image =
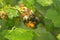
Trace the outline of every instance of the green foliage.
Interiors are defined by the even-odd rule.
[[[58,40],[60,40],[60,34],[57,36]]]
[[[26,6],[27,7],[33,10],[34,11],[35,11],[35,7],[34,4],[35,4],[34,0],[29,0],[31,1],[27,0],[20,0],[19,3],[20,4],[24,3]]]
[[[1,25],[0,31],[2,29],[6,29],[6,20],[1,20],[0,18],[0,27]]]
[[[17,17],[19,16],[19,14],[18,10],[10,8],[8,8],[6,9],[7,15],[10,19],[14,19],[12,18]]]
[[[11,29],[6,37],[7,38],[10,40],[32,40],[32,39],[34,35],[32,34],[35,32],[32,31],[19,28],[15,28],[17,29],[12,30]]]
[[[0,2],[0,8],[2,8],[2,4]]]
[[[4,0],[0,0],[0,8],[4,7],[3,6],[2,1]]]
[[[0,0],[0,36],[0,40],[60,40],[60,0]],[[24,25],[22,20],[21,17],[20,19],[21,15],[19,8],[20,10],[20,4],[23,4],[21,3],[25,4],[26,7],[32,10],[34,14],[38,17],[39,17],[40,21],[40,22],[41,23],[37,24],[36,28],[37,27],[36,29],[29,28]],[[6,15],[4,15],[4,13],[5,12],[1,13],[1,10],[5,11],[6,13]],[[2,17],[7,17],[5,18],[1,18]]]
[[[55,40],[55,38],[50,32],[46,31],[46,29],[40,24],[39,24],[37,29],[35,29],[35,32],[39,33],[40,36],[35,37],[34,40],[48,40],[48,39],[51,40]],[[35,38],[36,38],[37,39],[35,39]]]
[[[34,3],[35,5],[34,0],[28,1],[30,0],[24,0],[24,3],[26,6],[34,11],[35,11],[35,8]]]
[[[49,19],[44,19],[44,24],[46,25],[44,25],[47,30],[49,31],[53,30],[54,25],[53,24],[51,20]]]
[[[5,5],[9,5],[14,6],[18,4],[18,1],[16,0],[11,1],[13,0],[3,0],[3,2]]]
[[[49,20],[50,18],[54,24],[55,27],[60,27],[60,16],[57,12],[56,10],[50,9],[48,10],[47,11],[46,16]]]
[[[51,0],[37,0],[37,2],[43,6],[49,6],[53,4],[53,1]]]

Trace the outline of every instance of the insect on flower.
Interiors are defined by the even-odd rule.
[[[23,4],[21,4],[20,7],[20,11],[22,15],[23,16],[21,16],[24,23],[28,28],[35,28],[39,21],[39,18],[35,15],[34,15],[32,10],[28,8]]]

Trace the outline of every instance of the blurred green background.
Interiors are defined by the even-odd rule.
[[[0,0],[0,40],[60,40],[60,0]],[[36,29],[28,28],[25,26],[21,20],[21,19],[18,18],[22,15],[21,14],[17,9],[21,8],[17,5],[23,4],[22,3],[26,5],[26,7],[31,8],[29,9],[33,10],[34,13],[39,17],[40,17],[40,20],[42,17],[42,20],[43,18],[42,23],[38,24]],[[7,18],[2,18],[1,13],[2,10],[6,12]],[[42,16],[39,16],[40,15]]]

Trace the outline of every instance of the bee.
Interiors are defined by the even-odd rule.
[[[40,20],[39,22],[39,18],[34,15],[30,15],[28,19],[26,20],[25,18],[23,21],[26,26],[26,27],[31,28],[36,28],[37,24],[39,24]]]
[[[40,21],[38,17],[35,15],[34,14],[32,10],[28,8],[23,4],[21,4],[20,7],[20,11],[22,15],[21,16],[22,19],[24,24],[25,24],[26,27],[31,28],[36,28],[37,24],[39,24]]]

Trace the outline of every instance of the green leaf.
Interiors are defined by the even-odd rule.
[[[56,10],[50,9],[48,10],[47,11],[47,12],[45,16],[45,18],[51,19],[54,24],[55,27],[60,27],[60,16],[57,12]]]
[[[33,10],[33,12],[36,10],[34,5],[34,1],[30,3],[29,1],[25,0],[24,1],[24,3],[26,6],[27,7],[32,10]],[[32,5],[32,3],[33,3],[33,4]]]
[[[0,8],[4,7],[3,6],[0,2]]]
[[[0,8],[4,7],[3,6],[3,0],[0,0]]]
[[[12,0],[14,1],[10,0],[3,0],[3,2],[4,4],[14,6],[18,4],[18,0]]]
[[[47,30],[48,31],[52,31],[52,30],[54,26],[53,22],[49,19],[44,19],[44,26]]]
[[[27,2],[33,5],[34,3],[35,5],[35,0],[27,0]]]
[[[54,4],[56,7],[60,6],[60,0],[53,0],[54,2]]]
[[[6,20],[4,19],[0,19],[0,30],[3,30],[7,28],[6,25]]]
[[[35,6],[27,1],[25,1],[24,4],[29,8],[34,11],[35,11]],[[33,3],[33,2],[32,1],[32,3]]]
[[[24,0],[19,0],[18,4],[19,3],[20,4],[24,3]]]
[[[40,40],[55,40],[54,36],[50,33],[48,32],[44,33],[40,33]]]
[[[59,14],[60,12],[60,0],[52,0],[54,1],[54,5],[53,5],[55,9],[56,9]]]
[[[29,3],[33,5],[35,2],[35,0],[19,0],[19,4],[23,3],[27,1]]]
[[[15,21],[14,23],[14,20],[12,20],[8,19],[6,23],[6,25],[7,29],[11,29],[14,25]]]
[[[8,32],[8,30],[1,30],[0,33],[0,40],[5,40],[5,37]]]
[[[14,17],[18,17],[19,15],[19,14],[18,10],[10,8],[7,8],[6,10],[7,16],[10,18],[8,19],[13,19]]]
[[[19,2],[19,6],[21,4],[25,4],[26,7],[34,11],[33,12],[35,11],[35,5],[34,7],[35,1],[33,0],[20,0]]]
[[[60,5],[58,8],[59,14],[60,12]]]
[[[58,40],[60,40],[60,34],[57,36]]]
[[[36,39],[33,40],[55,40],[55,37],[49,32],[47,32],[49,31],[45,29],[43,25],[39,24],[37,29],[34,30],[38,33],[39,33],[40,36],[34,38]]]
[[[53,4],[53,1],[51,0],[37,0],[37,2],[43,6],[49,6]]]
[[[33,36],[33,31],[29,30],[27,30],[20,28],[16,28],[16,29],[10,32],[6,35],[6,38],[10,40],[32,40],[32,39],[34,35]]]

